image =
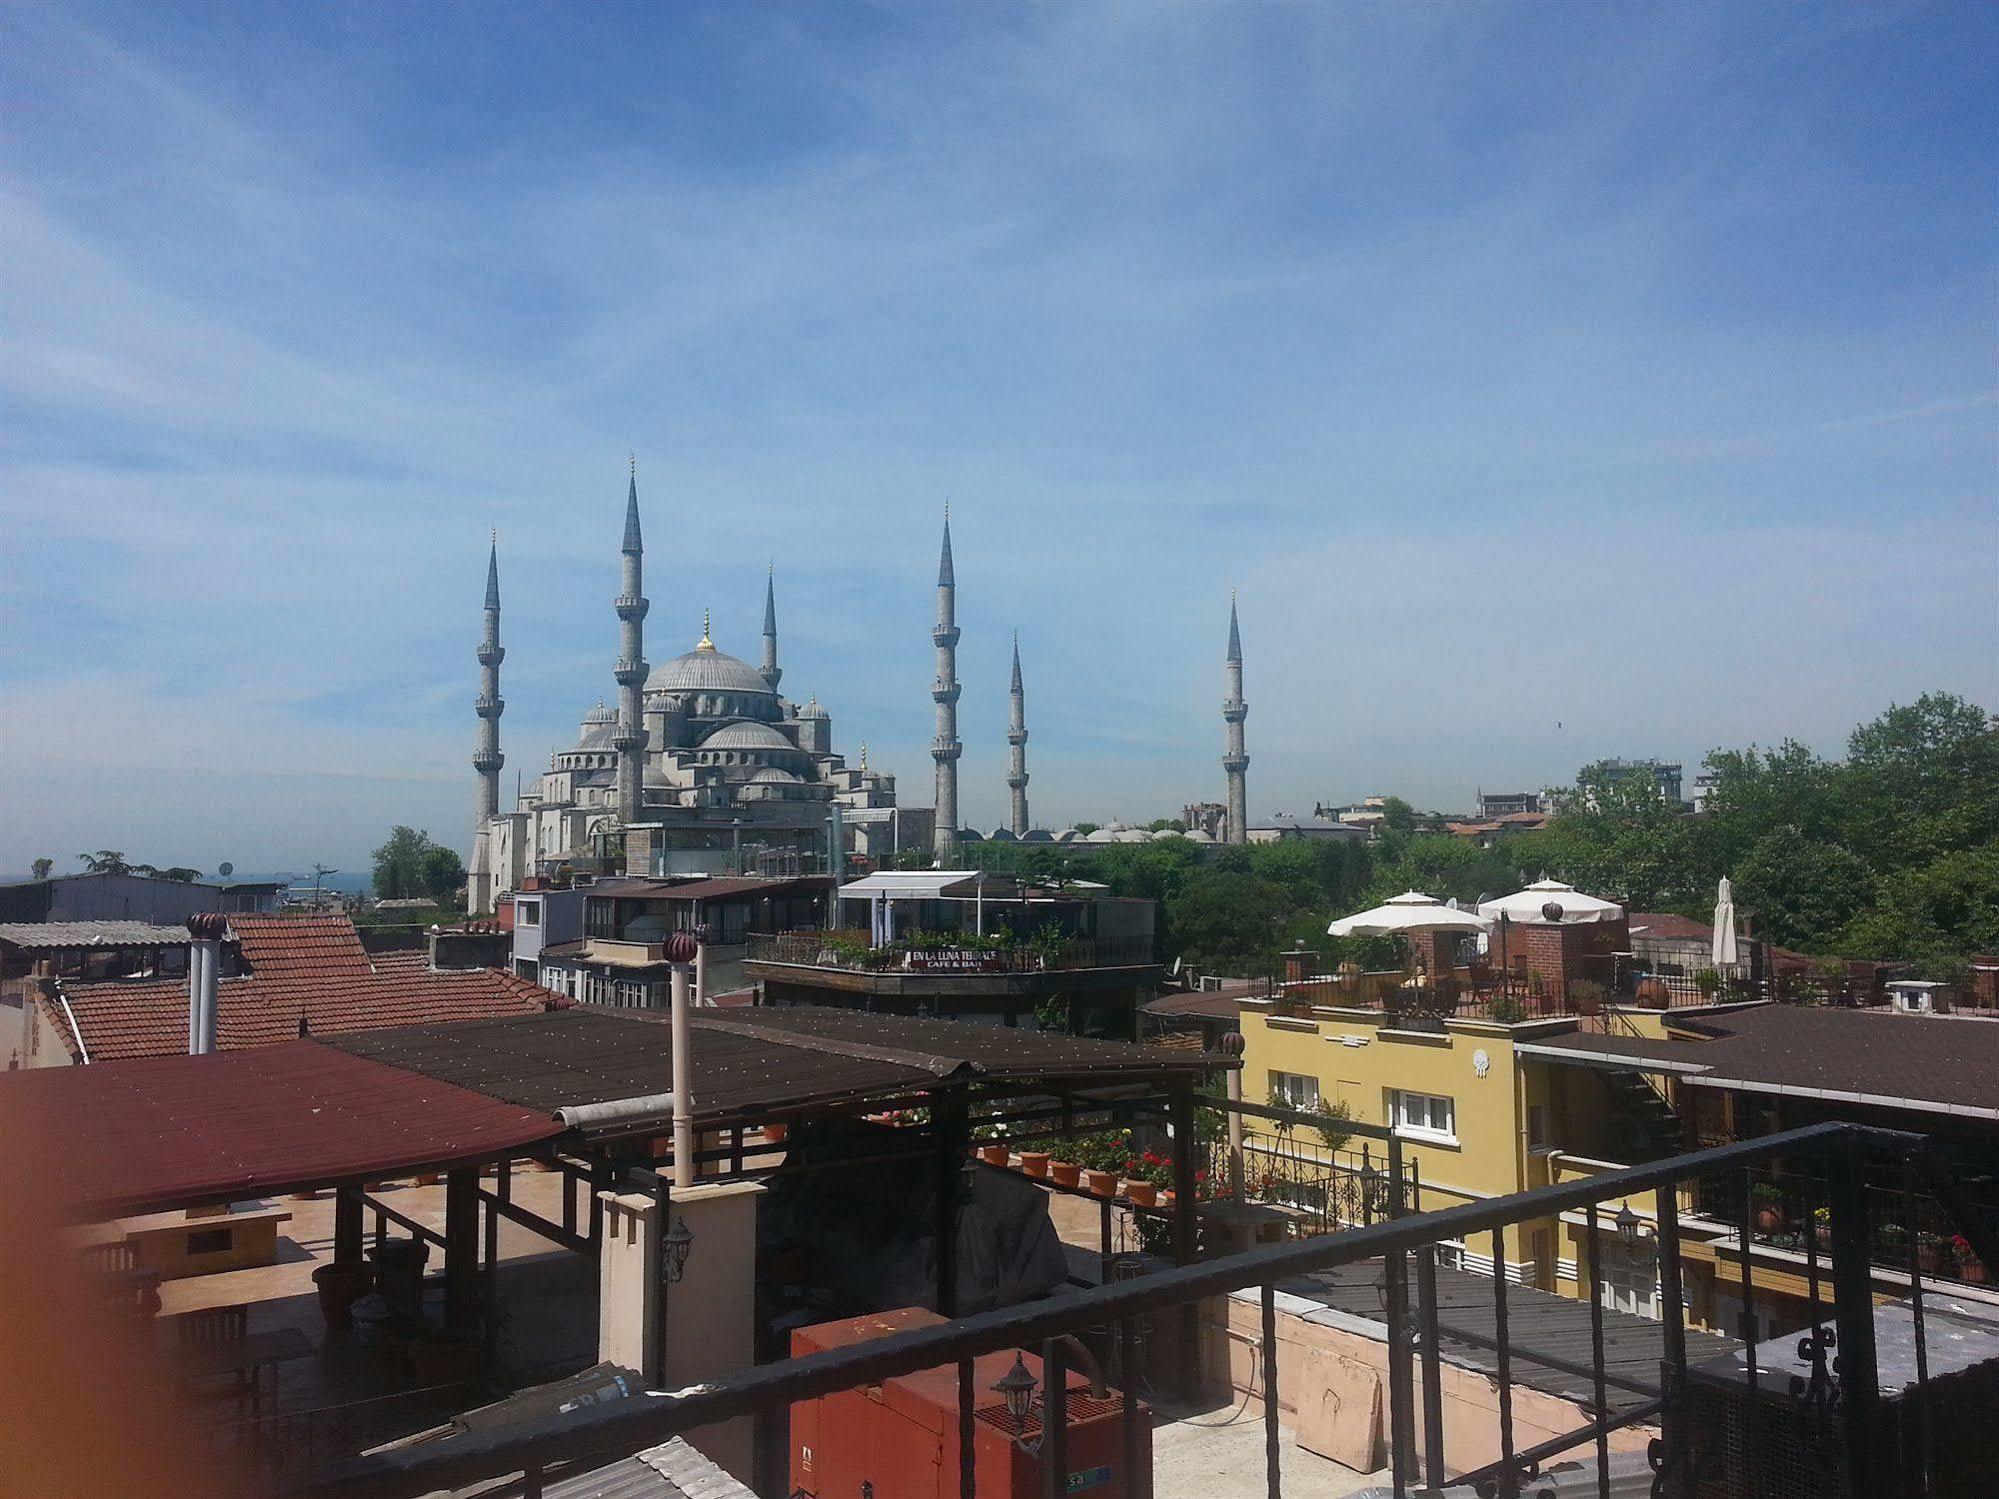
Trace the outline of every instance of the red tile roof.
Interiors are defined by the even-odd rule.
[[[312,1035],[433,1021],[464,1020],[532,1013],[568,1003],[554,992],[494,968],[431,973],[425,954],[388,954],[371,961],[346,915],[230,915],[230,928],[251,971],[218,983],[217,1046],[224,1051],[269,1045],[298,1037],[302,1018]],[[187,985],[178,979],[61,986],[90,1062],[181,1054],[187,1050]],[[62,1005],[43,1003],[44,1016],[76,1061],[79,1053]]]
[[[55,1188],[82,1217],[109,1217],[219,1200],[236,1200],[489,1159],[555,1136],[561,1128],[546,1114],[308,1041],[295,1041],[245,1052],[151,1058],[74,1070],[31,1070],[0,1075],[0,1166],[53,1175]]]

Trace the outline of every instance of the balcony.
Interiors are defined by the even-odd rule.
[[[787,1478],[788,1413],[800,1403],[932,1370],[958,1371],[941,1438],[959,1456],[922,1480],[974,1499],[974,1433],[997,1424],[1040,1469],[1040,1487],[1056,1496],[1099,1484],[1106,1495],[1215,1493],[1215,1468],[1203,1485],[1153,1486],[1154,1409],[1223,1392],[1262,1428],[1265,1495],[1280,1499],[1301,1448],[1348,1444],[1347,1493],[1372,1478],[1371,1495],[1649,1492],[1668,1497],[1983,1492],[1999,1447],[1988,1413],[1999,1370],[1999,1316],[1935,1293],[1913,1274],[1899,1299],[1877,1309],[1871,1257],[1884,1178],[1928,1195],[1941,1221],[1991,1255],[1994,1233],[1921,1135],[1845,1124],[1821,1124],[1630,1168],[1599,1169],[1526,1192],[1423,1212],[1395,1185],[1360,1225],[1167,1266],[1125,1255],[1102,1284],[754,1367],[674,1393],[637,1397],[424,1448],[366,1456],[304,1488],[313,1494],[402,1498],[518,1474],[527,1495],[559,1476],[721,1421],[748,1418],[757,1494],[780,1499],[798,1487]],[[1780,1162],[1820,1183],[1826,1233],[1801,1319],[1745,1349],[1694,1324],[1686,1297],[1687,1237],[1679,1199],[1709,1182],[1750,1202],[1757,1179]],[[1577,1222],[1592,1285],[1613,1254],[1641,1248],[1655,1275],[1659,1314],[1654,1320],[1517,1285],[1508,1270],[1517,1229],[1552,1219]],[[1311,1328],[1377,1351],[1380,1406],[1342,1405],[1333,1383],[1353,1376],[1298,1340]],[[1092,1375],[1091,1419],[1116,1414],[1116,1444],[1094,1449],[1079,1485],[1070,1449],[1072,1368]],[[975,1383],[974,1360],[1038,1349],[1041,1372]],[[1746,1312],[1755,1326],[1757,1290],[1745,1280]]]
[[[958,932],[915,935],[883,946],[872,945],[865,932],[795,932],[749,935],[746,961],[867,973],[975,975],[1031,974],[1154,965],[1151,938],[989,938]]]

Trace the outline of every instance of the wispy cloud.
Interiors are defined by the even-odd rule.
[[[788,684],[833,706],[839,741],[928,795],[928,574],[943,499],[958,518],[969,815],[1000,815],[1007,631],[1023,631],[1037,812],[1051,819],[1167,812],[1217,786],[1220,633],[1230,585],[1244,589],[1258,810],[1383,789],[1454,805],[1478,782],[1555,780],[1601,752],[1697,754],[1716,742],[1797,734],[1832,745],[1852,720],[1933,685],[1996,699],[1990,230],[1967,187],[1987,176],[1996,24],[1991,12],[1619,12],[1579,28],[1543,9],[1076,5],[1025,11],[870,7],[487,13],[79,7],[12,17],[0,154],[0,423],[0,723],[10,787],[0,869],[74,843],[259,861],[357,857],[391,814],[462,840],[469,820],[471,649],[487,527],[503,536],[509,767],[533,771],[607,685],[623,455],[638,451],[651,545],[651,657],[684,649],[711,605],[725,646],[750,650],[765,560],[777,561]]]

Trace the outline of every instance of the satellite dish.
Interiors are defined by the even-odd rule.
[[[233,862],[225,861],[218,866],[218,876],[226,878],[232,875],[234,871]]]

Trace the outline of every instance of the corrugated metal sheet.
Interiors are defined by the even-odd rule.
[[[656,1447],[587,1472],[550,1481],[541,1489],[545,1499],[754,1499],[754,1492],[677,1436]],[[501,1489],[487,1482],[459,1492],[467,1499],[516,1499],[524,1490],[517,1481]]]
[[[54,1178],[62,1195],[80,1214],[119,1216],[206,1201],[240,1199],[485,1159],[551,1138],[560,1132],[549,1115],[305,1040],[256,1049],[10,1073],[0,1077],[0,1146],[21,1156],[13,1165]]]
[[[1005,1028],[826,1009],[732,1010],[725,1019],[706,1011],[692,1021],[697,1118],[711,1123],[860,1098],[889,1100],[948,1078],[1012,1081],[1055,1079],[1122,1081],[1205,1072],[1222,1061],[1187,1051]],[[584,1006],[549,1014],[346,1034],[326,1044],[548,1113],[570,1106],[662,1093],[670,1087],[671,1047],[667,1013]]]
[[[121,946],[177,946],[187,944],[190,939],[186,927],[127,920],[0,923],[0,941],[25,949],[82,948],[105,948]]]

